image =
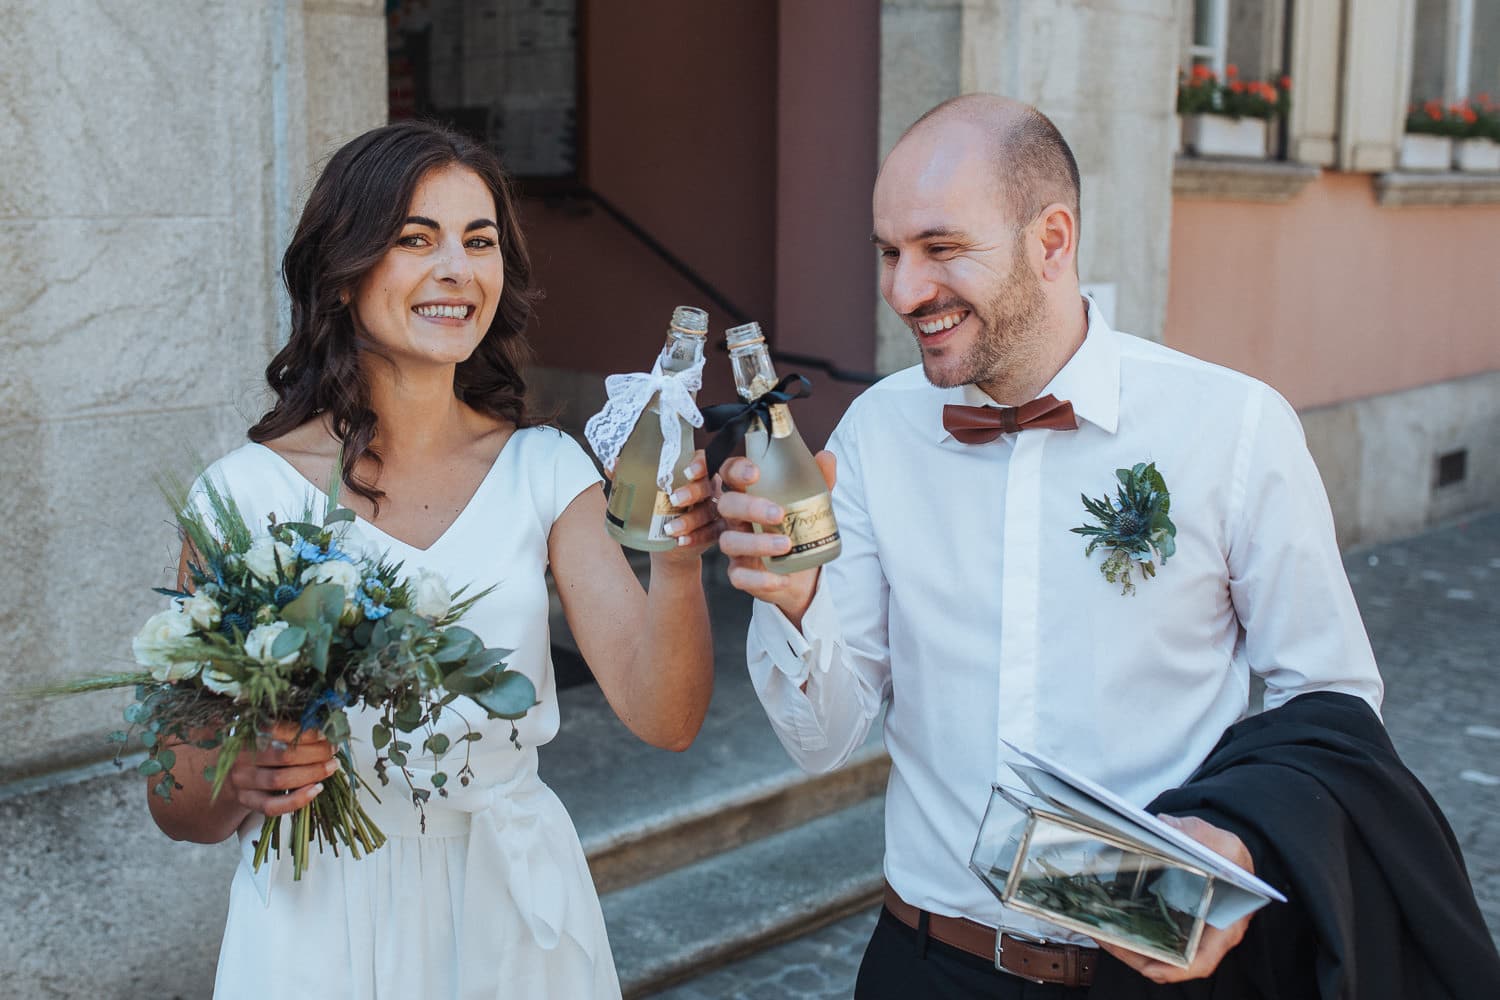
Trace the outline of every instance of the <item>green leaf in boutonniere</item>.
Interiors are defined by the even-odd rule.
[[[1131,468],[1115,470],[1119,486],[1113,499],[1107,495],[1096,500],[1082,494],[1082,502],[1089,515],[1097,522],[1069,529],[1089,538],[1084,554],[1091,555],[1099,547],[1109,551],[1099,570],[1108,582],[1122,584],[1122,594],[1128,595],[1134,592],[1133,574],[1138,567],[1144,579],[1155,576],[1157,559],[1163,566],[1175,552],[1175,526],[1169,518],[1170,495],[1163,478],[1153,464],[1138,463]]]

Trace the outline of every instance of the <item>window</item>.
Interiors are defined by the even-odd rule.
[[[387,0],[389,114],[392,119],[432,117],[497,148],[513,174],[538,184],[563,181],[581,174],[581,151],[578,147],[579,81],[579,6],[584,0]]]
[[[1451,104],[1481,94],[1500,95],[1500,5],[1482,0],[1417,0],[1411,95],[1413,102],[1436,100]]]
[[[1229,0],[1194,0],[1191,35],[1191,41],[1188,51],[1190,66],[1205,65],[1222,78],[1227,64],[1228,16]]]

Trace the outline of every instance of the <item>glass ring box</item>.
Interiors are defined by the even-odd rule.
[[[1056,763],[1032,754],[1016,751],[1026,762],[1009,764],[1028,789],[1019,790],[995,784],[968,865],[1008,910],[1183,968],[1191,964],[1206,925],[1225,927],[1273,899],[1285,901],[1277,890],[1169,826]]]
[[[1195,954],[1214,889],[1214,879],[1203,869],[1181,864],[1159,852],[1093,826],[1036,798],[996,785],[969,865],[1007,908],[1180,967],[1187,967]]]

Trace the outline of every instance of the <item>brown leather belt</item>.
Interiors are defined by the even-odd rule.
[[[994,963],[1000,969],[1031,980],[1074,988],[1090,986],[1098,956],[1098,949],[1068,944],[1050,944],[1028,940],[1000,931],[998,955],[996,945],[996,929],[964,918],[927,913],[927,934],[938,941]],[[919,920],[924,911],[908,904],[886,883],[883,904],[898,920],[915,930],[919,930]]]

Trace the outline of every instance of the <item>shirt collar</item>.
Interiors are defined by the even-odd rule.
[[[1120,354],[1117,335],[1109,326],[1097,304],[1086,295],[1088,327],[1084,342],[1063,367],[1041,391],[1038,397],[1050,394],[1072,403],[1076,415],[1110,433],[1118,430],[1120,385]],[[970,383],[944,391],[944,402],[978,406],[997,404],[975,384]],[[937,427],[941,441],[952,437],[938,420]]]

